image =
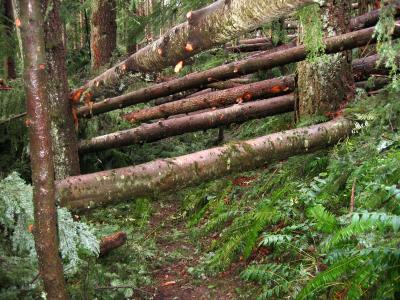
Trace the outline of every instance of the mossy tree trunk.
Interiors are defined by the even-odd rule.
[[[92,70],[95,70],[109,62],[112,55],[116,47],[117,28],[116,19],[116,0],[93,0],[92,3],[91,28],[91,48]]]
[[[14,28],[13,22],[14,18],[13,17],[13,9],[12,0],[4,0],[4,28],[7,38],[10,42],[7,50],[7,54],[4,58],[4,79],[15,79],[17,75],[16,74],[16,65],[14,55],[15,49],[10,49],[16,47],[11,42],[13,39],[13,26]]]
[[[306,60],[297,64],[298,83],[298,97],[296,105],[297,120],[305,116],[324,114],[336,111],[344,101],[352,100],[354,93],[354,82],[351,67],[351,50],[330,55],[326,55],[311,62]],[[330,37],[346,33],[350,31],[350,23],[351,1],[345,0],[327,0],[321,10],[325,37]],[[302,43],[304,36],[303,29],[300,24],[299,37],[299,42]]]
[[[59,13],[60,0],[47,0],[42,2],[43,8],[43,12],[47,12],[47,17],[44,23],[47,66],[46,70],[49,78],[53,79],[47,82],[47,89],[49,97],[49,112],[53,145],[54,162],[55,176],[57,180],[63,179],[69,176],[80,174],[78,149],[77,148],[77,138],[74,127],[72,116],[71,104],[68,98],[69,96],[66,63],[66,54],[62,37],[62,25]]]
[[[352,132],[353,122],[343,118],[338,118],[329,122],[308,127],[290,130],[269,135],[246,141],[228,144],[224,146],[213,148],[174,158],[160,159],[139,165],[72,177],[57,182],[57,192],[62,204],[68,207],[78,209],[86,209],[108,203],[116,203],[123,200],[130,200],[136,197],[156,195],[161,192],[175,190],[216,178],[235,172],[253,169],[276,160],[285,159],[294,155],[311,151],[334,144]]]
[[[34,212],[35,223],[33,231],[35,239],[35,245],[39,263],[39,272],[44,284],[44,288],[47,294],[47,299],[68,299],[64,280],[62,263],[59,254],[57,231],[57,214],[56,210],[54,176],[51,135],[50,134],[50,121],[48,109],[47,77],[46,70],[48,66],[46,62],[44,36],[43,29],[44,25],[43,16],[41,12],[40,1],[30,0],[20,0],[19,5],[21,12],[21,32],[24,54],[25,86],[27,101],[27,124],[29,128],[30,150],[32,173]]]

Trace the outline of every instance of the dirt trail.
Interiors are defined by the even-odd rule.
[[[234,270],[222,273],[215,278],[205,277],[199,279],[195,278],[188,272],[188,268],[194,267],[198,264],[201,254],[196,247],[196,241],[192,240],[183,220],[179,216],[179,209],[176,202],[170,202],[159,204],[154,204],[154,212],[150,221],[150,226],[153,230],[152,234],[156,241],[160,255],[165,255],[160,260],[154,271],[154,285],[146,290],[152,290],[154,300],[168,300],[177,299],[187,300],[194,299],[198,300],[213,299],[223,300],[240,299],[252,299],[242,294],[243,283],[239,280],[238,276]]]

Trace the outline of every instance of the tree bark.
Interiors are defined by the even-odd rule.
[[[210,5],[197,11],[187,13],[187,22],[178,25],[169,30],[166,34],[151,44],[141,49],[122,62],[93,79],[83,86],[84,90],[89,88],[95,97],[100,94],[102,90],[115,86],[121,78],[128,72],[147,72],[158,71],[168,66],[175,65],[180,61],[184,61],[193,55],[216,45],[220,45],[241,34],[256,28],[262,24],[286,15],[305,5],[310,4],[314,0],[289,0],[281,1],[273,0],[269,1],[259,0],[218,0]]]
[[[262,118],[280,113],[289,112],[294,110],[294,99],[292,94],[283,96],[240,104],[216,110],[207,109],[194,112],[188,115],[175,115],[168,119],[149,124],[143,124],[139,127],[92,138],[92,139],[80,141],[79,150],[81,154],[126,146],[130,145],[156,141],[165,138],[178,135],[189,132],[204,130],[234,123],[241,123],[254,118]],[[357,66],[354,69],[359,79],[366,80],[370,74],[387,74],[388,70],[379,66],[374,69],[365,66],[365,62],[374,68],[378,58],[374,54],[373,59],[367,58],[356,60],[352,64]],[[387,85],[389,81],[387,77],[377,76],[368,81],[361,81],[355,83],[356,87],[364,89],[368,92],[377,90]],[[370,72],[363,74],[357,72],[359,67],[364,67]],[[282,82],[278,86],[284,85],[285,78],[281,78]],[[291,78],[286,77],[286,81]]]
[[[80,173],[79,158],[77,145],[78,143],[71,112],[71,104],[68,98],[69,96],[66,63],[66,55],[63,41],[62,40],[62,25],[59,13],[60,0],[47,0],[42,2],[43,6],[43,13],[47,12],[47,17],[44,25],[46,49],[47,67],[47,77],[52,79],[47,82],[47,87],[49,98],[49,112],[52,140],[54,159],[55,180],[63,179],[69,176],[77,175]]]
[[[133,122],[141,122],[154,119],[166,118],[170,116],[199,110],[207,108],[221,107],[230,105],[235,103],[239,103],[261,98],[263,97],[267,98],[287,92],[294,89],[294,75],[285,77],[270,79],[224,90],[209,93],[172,102],[149,108],[136,111],[123,116],[124,119]]]
[[[69,299],[66,291],[62,265],[58,250],[57,227],[53,162],[52,157],[52,148],[48,112],[48,95],[46,89],[47,84],[45,50],[43,26],[43,18],[40,7],[40,1],[30,0],[20,0],[21,18],[21,32],[23,43],[25,67],[25,86],[27,98],[27,107],[28,117],[26,122],[29,128],[30,148],[32,174],[35,228],[34,233],[36,250],[38,257],[40,273],[48,299]]]
[[[259,82],[242,85],[224,90],[206,93],[203,93],[197,96],[191,96],[188,98],[167,103],[158,106],[143,109],[127,114],[123,118],[129,121],[135,122],[137,121],[141,122],[155,119],[166,118],[172,115],[187,113],[203,109],[219,107],[229,105],[239,101],[248,101],[264,97],[267,98],[279,94],[293,92],[295,85],[294,75],[288,75],[288,76],[261,81]],[[386,74],[387,72],[382,63],[378,68],[376,65],[378,58],[376,54],[372,56],[354,61],[354,72],[357,76],[358,81],[365,80],[371,73]]]
[[[319,58],[312,62],[304,61],[297,64],[297,81],[298,89],[296,105],[296,119],[299,120],[305,116],[323,114],[336,111],[342,102],[351,100],[354,96],[354,82],[351,67],[351,51],[343,52]],[[347,0],[327,0],[324,7],[321,8],[321,12],[324,23],[324,32],[325,38],[344,34],[350,31],[350,22],[351,2]],[[299,32],[299,43],[303,42],[304,34],[301,29]]]
[[[103,257],[104,256],[105,256],[111,251],[125,244],[125,243],[127,239],[127,234],[124,232],[120,231],[110,235],[102,238],[100,242],[100,251],[99,256]]]
[[[4,16],[5,18],[3,23],[6,36],[11,42],[12,38],[14,25],[13,9],[12,0],[4,0]],[[4,79],[15,79],[17,75],[16,74],[16,66],[14,56],[10,53],[14,53],[14,49],[7,49],[7,53],[8,53],[4,59]],[[12,45],[10,42],[9,47],[14,48],[15,45]]]
[[[156,141],[167,137],[174,136],[189,132],[204,130],[234,123],[241,123],[254,118],[261,118],[281,113],[293,111],[294,107],[294,99],[292,94],[283,96],[241,104],[236,104],[226,108],[165,120],[150,124],[144,124],[135,128],[114,133],[96,137],[88,140],[80,141],[79,150],[81,154],[113,148],[121,147],[129,145]]]
[[[116,97],[108,98],[93,105],[92,110],[88,107],[80,107],[77,114],[81,117],[87,117],[136,104],[189,89],[204,86],[210,83],[237,77],[256,72],[261,69],[268,69],[286,64],[300,61],[306,58],[306,51],[304,46],[300,45],[289,49],[264,55],[260,55],[239,61],[227,64],[208,70],[189,74],[181,78],[175,79],[164,83],[158,84]],[[325,39],[326,46],[325,53],[335,53],[341,51],[352,49],[372,43],[374,43],[373,35],[374,27],[373,27]],[[400,34],[400,29],[397,25],[393,33],[393,37],[398,37]]]
[[[57,183],[58,196],[61,200],[63,205],[75,209],[88,209],[102,204],[113,203],[145,195],[156,195],[161,192],[178,189],[201,182],[223,176],[227,174],[256,168],[276,160],[280,160],[294,155],[311,151],[334,144],[351,133],[354,124],[347,119],[339,118],[332,121],[304,128],[290,130],[265,136],[250,140],[227,145],[206,150],[170,159],[160,159],[140,165],[72,177],[68,178]]]
[[[117,27],[116,22],[116,0],[92,0],[91,31],[91,50],[92,70],[96,70],[110,61],[112,54],[116,47]]]

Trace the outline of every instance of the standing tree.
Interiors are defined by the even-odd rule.
[[[95,70],[107,63],[108,63],[116,46],[117,27],[116,22],[116,0],[92,0],[91,33],[91,48],[92,70]]]
[[[300,119],[302,116],[320,114],[336,111],[343,101],[349,100],[353,97],[354,89],[354,82],[351,69],[351,51],[329,55],[325,55],[321,57],[311,57],[310,60],[298,63],[297,67],[298,79],[298,99],[296,107],[297,119]],[[351,1],[343,0],[336,1],[332,0],[327,0],[319,13],[317,6],[310,6],[302,9],[300,13],[299,43],[305,43],[309,50],[311,56],[318,55],[324,51],[323,38],[350,32],[350,23]],[[321,25],[320,16],[321,15],[324,22]]]
[[[4,79],[16,79],[16,67],[15,60],[13,54],[14,49],[10,49],[14,46],[11,42],[13,39],[13,9],[12,0],[4,0],[4,12],[3,23],[5,34],[6,42],[9,46],[7,48],[7,52],[4,58]]]
[[[44,24],[46,51],[47,69],[48,78],[53,78],[47,84],[49,99],[49,111],[54,159],[55,180],[63,179],[69,176],[80,174],[78,150],[77,149],[77,137],[75,133],[71,110],[71,104],[68,98],[68,87],[66,63],[66,55],[64,45],[62,38],[62,25],[59,14],[59,0],[47,0],[42,2],[43,6],[43,13],[47,12],[47,17]]]
[[[58,249],[57,229],[56,222],[57,218],[56,211],[52,146],[49,121],[47,83],[45,48],[43,26],[43,18],[40,7],[40,1],[34,0],[20,0],[21,18],[21,31],[24,53],[24,61],[28,116],[26,122],[29,128],[30,148],[33,190],[34,212],[35,222],[33,231],[35,239],[35,244],[39,262],[39,270],[48,299],[69,299],[66,291],[62,264]]]

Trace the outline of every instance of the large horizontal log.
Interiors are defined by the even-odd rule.
[[[104,135],[85,140],[80,141],[79,146],[79,152],[82,154],[114,148],[154,141],[194,131],[205,130],[235,123],[238,124],[256,118],[263,118],[269,116],[292,111],[294,110],[294,99],[291,93],[288,95],[240,104],[236,104],[225,108],[215,110],[205,109],[207,110],[193,112],[188,115],[177,115],[168,119],[149,124],[143,124],[135,128]],[[382,77],[372,77],[373,80],[356,82],[356,87],[364,89],[368,92],[377,90],[387,85],[391,81],[386,77]]]
[[[259,82],[242,85],[224,90],[212,92],[196,96],[192,96],[185,99],[179,100],[153,107],[147,108],[132,112],[124,116],[124,119],[134,122],[138,121],[141,122],[155,119],[166,118],[170,116],[208,108],[219,107],[230,105],[240,100],[245,101],[270,97],[279,94],[292,92],[295,85],[294,75],[290,75],[284,77],[265,80]],[[365,80],[370,74],[388,72],[382,67],[376,67],[376,63],[378,59],[377,54],[366,58],[355,60],[353,63],[353,70],[356,75],[356,81]]]
[[[213,148],[206,150],[170,159],[160,159],[140,165],[71,177],[57,182],[57,193],[62,205],[74,209],[85,209],[108,203],[114,203],[125,200],[131,200],[137,197],[147,195],[156,195],[161,192],[178,189],[219,177],[234,172],[253,169],[276,160],[281,160],[300,153],[305,153],[334,144],[351,133],[354,124],[349,120],[343,118],[339,118],[328,122],[304,128],[294,129],[265,136],[250,140]]]
[[[305,46],[301,45],[278,52],[252,57],[239,61],[224,65],[205,71],[189,74],[181,78],[142,89],[120,96],[106,99],[93,105],[92,110],[88,107],[80,107],[77,114],[81,117],[86,117],[129,106],[137,103],[146,102],[150,100],[192,88],[200,87],[209,83],[228,79],[238,77],[255,72],[261,69],[268,69],[286,64],[300,61],[306,59],[306,51]],[[327,53],[333,53],[352,49],[369,44],[374,42],[373,36],[374,28],[372,27],[325,39]],[[396,37],[400,36],[400,26],[396,26],[392,36]]]
[[[276,78],[252,83],[224,90],[221,90],[168,103],[153,107],[132,112],[124,116],[123,118],[132,122],[141,122],[154,119],[166,118],[172,115],[187,113],[208,108],[227,106],[239,102],[244,102],[262,98],[267,98],[291,91],[294,89],[295,80],[293,75],[280,78]]]
[[[122,62],[98,76],[83,86],[85,90],[89,88],[94,95],[98,95],[102,88],[116,85],[120,78],[128,72],[150,72],[157,71],[185,60],[195,54],[214,46],[223,44],[234,38],[254,29],[263,24],[284,16],[308,4],[314,3],[314,0],[287,0],[283,1],[273,0],[268,1],[260,0],[219,0],[206,7],[196,11],[188,12],[187,21],[172,28],[156,41],[141,49]]]
[[[87,140],[81,141],[79,145],[79,151],[81,154],[140,143],[156,141],[167,137],[174,136],[189,132],[204,130],[234,123],[241,123],[254,118],[261,118],[294,110],[294,96],[291,94],[283,96],[241,104],[238,104],[225,108],[177,118],[169,119],[149,124],[143,124],[139,127],[97,137]]]

